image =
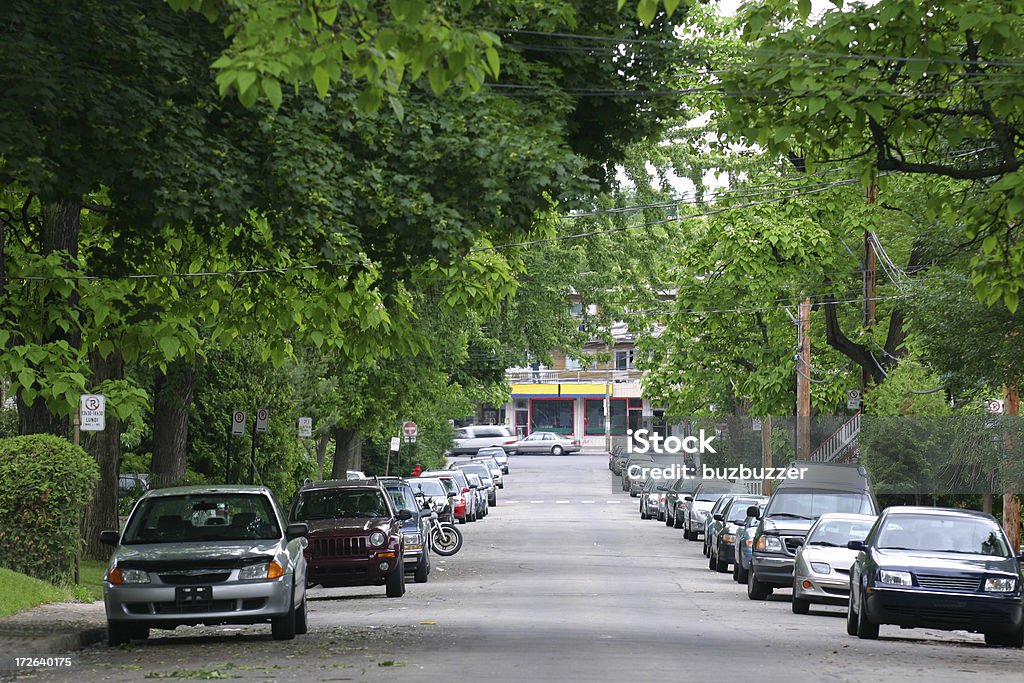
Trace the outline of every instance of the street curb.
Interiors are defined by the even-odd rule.
[[[68,654],[105,640],[107,636],[107,627],[93,627],[74,632],[37,638],[27,638],[17,644],[17,652],[3,653],[5,658],[16,657],[32,657]],[[4,645],[11,645],[9,639]]]

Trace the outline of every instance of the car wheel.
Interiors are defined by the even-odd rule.
[[[667,510],[664,519],[666,526],[672,527],[673,525],[673,519],[669,516]]]
[[[758,580],[753,570],[748,570],[747,587],[747,595],[750,600],[764,600],[772,594],[772,587]]]
[[[741,584],[746,584],[748,580],[749,576],[749,569],[744,569],[741,565],[738,569],[738,575],[737,582]]]
[[[553,447],[551,451],[552,455],[559,456],[563,454],[564,450],[561,446],[557,445]]]
[[[306,634],[308,630],[308,609],[306,596],[304,594],[302,601],[296,610],[295,621],[295,633],[298,635]]]
[[[417,583],[425,583],[428,581],[430,570],[429,552],[424,548],[420,561],[417,563],[414,574],[414,581]]]
[[[729,565],[728,561],[718,560],[720,559],[715,558],[716,566],[716,571],[719,573],[728,573],[729,569]]]
[[[848,635],[853,636],[857,636],[857,630],[858,616],[856,611],[854,610],[852,592],[848,603],[848,607],[846,625]]]
[[[108,621],[108,625],[107,629],[108,635],[108,645],[111,647],[116,647],[121,645],[130,643],[132,638],[134,628],[132,625]]]
[[[857,628],[856,635],[862,639],[877,639],[879,634],[879,624],[872,621],[869,616],[866,602],[863,595],[861,596],[860,605],[860,610],[858,611]]]
[[[708,563],[708,569],[713,571],[717,568],[717,564],[716,560],[712,557],[710,557]]]
[[[994,646],[1020,648],[1024,646],[1024,626],[1011,633],[985,633],[984,636],[986,644]]]
[[[397,568],[388,575],[386,579],[386,596],[389,598],[398,598],[403,596],[405,592],[405,578],[404,561],[399,558]]]
[[[274,640],[291,640],[295,638],[297,625],[296,610],[294,603],[294,585],[293,585],[291,598],[289,602],[289,608],[286,614],[281,616],[271,618],[272,635]]]
[[[505,484],[501,483],[497,485],[499,489],[503,489]]]
[[[673,515],[673,521],[672,525],[674,529],[679,529],[683,527],[683,522],[680,518],[678,514]]]
[[[458,517],[457,520],[459,524],[464,524],[468,521],[466,516],[461,516],[463,517]]]
[[[739,563],[734,563],[733,567],[732,576],[733,580],[738,583],[740,582],[739,575],[740,570]]]
[[[809,613],[810,602],[804,599],[793,597],[791,606],[793,614],[804,615]]]

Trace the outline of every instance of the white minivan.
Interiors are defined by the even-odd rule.
[[[450,455],[461,455],[465,454],[476,455],[480,448],[492,446],[502,446],[507,452],[517,441],[516,437],[510,427],[503,425],[474,425],[457,429],[454,439],[454,444],[450,451]]]

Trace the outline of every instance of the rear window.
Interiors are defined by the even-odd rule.
[[[474,430],[475,436],[487,438],[507,436],[502,429],[495,427],[479,427]]]

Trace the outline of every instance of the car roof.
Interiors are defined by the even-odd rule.
[[[193,495],[240,494],[239,493],[272,495],[269,488],[259,485],[193,485],[186,486],[152,489],[143,494],[148,498],[170,496]]]
[[[332,489],[368,489],[379,490],[383,483],[378,483],[376,479],[371,478],[360,480],[327,480],[320,482],[313,482],[302,487],[302,491]]]
[[[996,519],[993,516],[987,513],[975,510],[955,508],[938,508],[923,506],[895,506],[884,509],[883,514],[889,516],[893,515],[914,514],[924,514],[934,516],[977,518],[991,521]]]
[[[788,488],[823,488],[842,491],[851,491],[862,492],[871,490],[870,482],[866,469],[860,464],[830,463],[807,461],[798,461],[791,464],[790,468],[805,469],[803,477],[782,479],[777,485],[776,491]]]

